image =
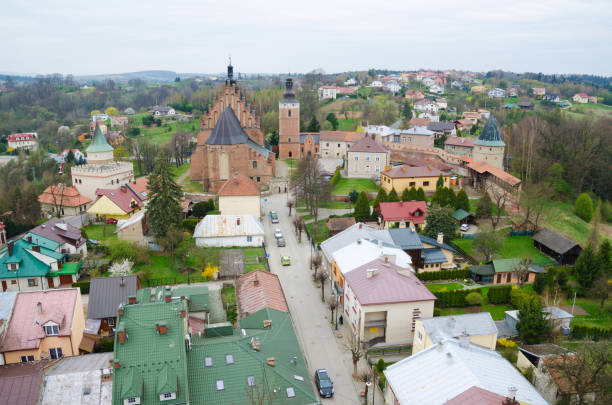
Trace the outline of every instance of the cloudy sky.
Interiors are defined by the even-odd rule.
[[[612,74],[612,0],[430,0],[426,1],[408,0],[349,1],[343,0],[233,0],[108,0],[95,2],[83,0],[3,0],[0,4],[0,72],[86,74],[115,73],[159,69],[181,72],[215,73],[224,71],[230,54],[238,72],[307,72],[319,67],[328,72],[382,68],[409,70],[423,68],[443,69],[451,68],[481,71],[499,69],[521,72]]]

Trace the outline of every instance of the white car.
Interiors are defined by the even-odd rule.
[[[276,228],[274,234],[275,238],[278,239],[283,237],[281,230],[278,228]]]
[[[469,224],[465,223],[460,226],[460,231],[465,232],[467,232],[469,229]]]

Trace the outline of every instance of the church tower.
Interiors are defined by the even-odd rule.
[[[279,158],[300,158],[300,108],[299,103],[293,90],[293,80],[287,77],[285,85],[286,89],[282,99],[279,103]]]
[[[494,117],[492,113],[474,144],[473,153],[473,157],[474,161],[482,161],[490,164],[502,170],[504,170],[503,162],[505,150],[505,144],[501,138],[498,126]]]

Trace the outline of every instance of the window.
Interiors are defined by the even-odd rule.
[[[291,143],[291,138],[288,138],[288,143]],[[290,153],[291,153],[291,152],[290,151]]]
[[[329,147],[329,143],[326,143],[326,147]]]
[[[166,392],[168,393],[164,393],[159,396],[160,401],[167,401],[171,400],[176,399],[176,393],[174,392]]]
[[[10,263],[9,266],[9,270],[17,270],[18,268],[18,264],[16,263]]]
[[[365,170],[370,171],[370,165],[366,165],[365,168]]]
[[[375,166],[375,171],[378,172],[380,171],[380,167],[379,166]]]
[[[17,280],[13,279],[12,278],[11,283],[12,285],[16,285],[17,284]]]
[[[57,325],[46,325],[48,326],[44,326],[45,332],[47,336],[57,336],[59,333],[59,326]]]
[[[115,184],[114,183],[114,180],[111,180],[111,185]]]
[[[205,358],[205,366],[207,367],[211,367],[213,366],[213,362],[212,357],[208,357],[210,356],[206,357]]]
[[[257,167],[257,161],[253,161],[252,164],[253,169],[256,169]]]
[[[424,181],[423,184],[424,187],[429,186],[429,181]]]
[[[231,354],[227,354],[226,357],[226,365],[229,365],[234,364],[234,356]]]
[[[342,145],[338,144],[336,145],[339,147]]]
[[[513,273],[507,273],[506,277],[506,281],[507,283],[511,282],[512,274]]]
[[[29,362],[33,362],[35,360],[33,355],[29,355],[25,356],[21,356],[21,362],[24,363]]]
[[[358,159],[359,157],[358,156],[354,156],[354,160],[356,161],[360,160]]]
[[[252,242],[252,237],[253,236],[249,235],[247,237],[247,242]]]
[[[49,352],[51,359],[57,359],[63,357],[62,348],[52,348],[48,350],[50,351]]]
[[[253,376],[248,376],[247,379],[247,385],[250,387],[254,387],[255,385],[255,377]]]
[[[38,286],[38,279],[37,279],[31,278],[33,279],[28,279],[28,285],[29,287],[33,287]]]
[[[501,276],[503,275],[499,274],[497,276],[497,281],[495,282],[500,283],[501,283]]]
[[[365,160],[368,161],[370,161],[370,156],[366,156]]]
[[[378,156],[376,156],[375,161],[378,162],[380,161],[380,157]]]
[[[223,391],[224,389],[224,381],[222,380],[216,380],[216,387],[217,391]]]
[[[139,404],[140,402],[140,398],[138,397],[130,397],[126,400],[128,404]]]
[[[107,322],[108,326],[115,326],[115,322],[114,318],[107,318]]]
[[[288,113],[288,117],[291,117],[291,111],[289,108]]]
[[[415,186],[416,183],[414,182],[409,182],[409,187],[411,187]]]
[[[256,179],[257,179],[257,182],[260,182],[260,178],[258,175]]]

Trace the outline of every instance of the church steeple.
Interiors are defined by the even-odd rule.
[[[229,64],[227,67],[227,79],[230,84],[236,83],[235,82],[233,79],[233,67],[231,63],[231,55],[229,58]]]
[[[294,101],[296,97],[294,92],[293,89],[293,82],[292,78],[287,78],[285,84],[286,89],[283,95],[283,100],[292,101]]]

